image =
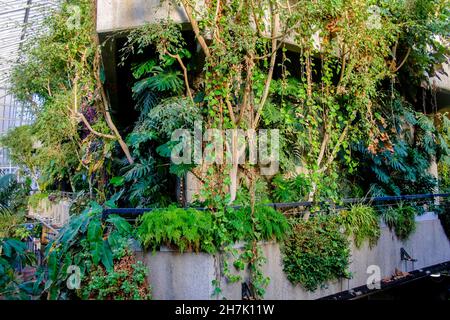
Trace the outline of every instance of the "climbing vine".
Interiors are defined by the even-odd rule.
[[[270,202],[337,200],[346,196],[383,195],[434,192],[438,181],[427,171],[434,160],[445,170],[448,159],[448,118],[433,111],[423,84],[448,57],[448,3],[444,0],[371,1],[361,0],[280,1],[276,0],[212,0],[199,7],[196,0],[175,1],[185,11],[189,31],[169,18],[128,31],[124,45],[119,49],[121,68],[137,56],[140,60],[128,70],[133,80],[128,84],[137,114],[130,126],[117,127],[105,82],[101,44],[95,31],[96,20],[93,0],[65,1],[46,23],[45,31],[25,45],[25,57],[13,72],[12,91],[34,113],[35,123],[12,130],[1,141],[22,171],[36,181],[41,192],[53,189],[85,193],[108,206],[113,202],[132,207],[161,207],[140,219],[137,233],[144,246],[153,249],[165,244],[182,251],[225,252],[228,257],[221,267],[229,281],[239,281],[247,269],[257,298],[262,298],[269,280],[262,272],[264,258],[260,243],[269,240],[282,241],[290,229],[283,215],[264,204]],[[361,206],[352,208],[338,218],[319,215],[320,205],[308,206],[302,220],[291,221],[293,230],[284,244],[284,268],[290,280],[312,291],[328,280],[348,276],[349,243],[338,225],[344,224],[348,236],[353,234],[357,247],[367,238],[372,245],[379,236],[378,222],[372,210]],[[142,268],[133,263],[135,286],[109,289],[114,281],[126,286],[130,280],[121,268],[114,270],[114,263],[122,265],[131,262],[127,255],[114,255],[108,247],[113,245],[114,235],[95,214],[85,212],[74,219],[48,250],[49,280],[43,290],[52,298],[66,297],[68,293],[61,289],[69,259],[80,261],[85,258],[101,266],[95,269],[90,263],[85,271],[94,272],[88,283],[90,290],[78,294],[86,298],[148,297],[142,277]],[[208,161],[206,153],[200,155],[199,163],[174,163],[169,160],[176,145],[170,138],[175,129],[200,130],[214,129],[224,139],[224,130],[279,130],[279,153],[278,172],[268,175],[261,174],[266,164],[236,161],[250,156],[250,151],[239,147],[237,131],[232,131],[231,140],[224,144],[225,151],[233,161]],[[415,229],[412,208],[399,206],[392,209],[383,217],[403,240]],[[173,189],[189,178],[197,182],[200,188],[192,202],[205,210],[181,209],[172,203],[177,201]],[[74,29],[66,23],[70,16],[69,5],[77,5],[81,11],[80,27]],[[215,148],[212,139],[202,139],[201,150]],[[237,241],[245,242],[240,248],[233,247]],[[244,140],[259,144],[248,135]],[[217,279],[216,293],[221,293]],[[236,211],[231,205],[242,205]]]

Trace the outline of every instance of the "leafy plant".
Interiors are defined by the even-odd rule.
[[[342,223],[346,230],[347,234],[353,236],[356,247],[360,248],[364,241],[368,240],[370,248],[376,244],[381,234],[379,223],[379,217],[375,209],[370,206],[362,204],[351,205],[350,209],[341,211],[339,214]]]
[[[117,263],[127,256],[132,256],[132,252],[129,247],[132,234],[132,227],[127,221],[120,217],[112,215],[103,223],[101,219],[102,207],[93,202],[83,213],[72,217],[68,224],[62,229],[55,240],[46,247],[46,259],[48,267],[48,273],[41,271],[36,285],[43,284],[43,292],[48,294],[48,299],[66,299],[79,295],[89,296],[86,290],[75,292],[67,288],[66,281],[69,275],[67,271],[69,266],[79,266],[81,282],[89,288],[93,289],[92,296],[102,299],[103,295],[99,293],[95,283],[99,282],[98,268],[102,269],[107,277],[114,272]],[[145,298],[147,285],[137,278],[129,285],[138,286]],[[121,297],[130,297],[130,295],[124,295],[119,287],[107,297],[114,298],[115,292]],[[109,282],[106,277],[104,285]]]
[[[297,175],[294,177],[289,179],[285,179],[282,175],[277,175],[272,179],[273,191],[273,197],[276,202],[297,202],[303,200],[308,194],[311,189],[311,184],[309,180],[306,176],[302,175]]]
[[[35,264],[35,256],[31,253],[27,252],[26,244],[16,239],[10,238],[4,238],[0,236],[0,298],[15,300],[18,299],[24,300],[25,299],[30,299],[33,292],[33,283],[29,281],[25,282],[18,271],[19,267],[31,266]]]
[[[47,199],[48,199],[49,195],[49,193],[43,192],[37,192],[39,193],[35,193],[29,196],[28,200],[28,204],[30,208],[35,209],[37,209],[42,200]]]
[[[299,284],[309,291],[313,291],[327,282],[333,280],[343,277],[347,278],[351,276],[348,270],[350,255],[349,242],[346,237],[341,231],[339,220],[332,216],[323,216],[319,215],[311,218],[307,221],[300,219],[292,220],[292,231],[286,239],[282,248],[283,258],[283,270],[286,272],[288,280],[294,284]]]
[[[407,240],[411,234],[415,231],[416,226],[415,219],[417,211],[414,207],[406,205],[401,204],[396,207],[391,207],[385,211],[382,215],[383,219],[390,229],[395,231],[396,236],[401,240]]]
[[[397,96],[392,102],[392,111],[385,110],[383,116],[380,115],[381,121],[385,125],[380,124],[378,129],[382,132],[382,137],[371,141],[369,147],[361,141],[354,146],[358,159],[365,164],[358,167],[359,183],[373,196],[432,193],[437,185],[437,180],[429,171],[430,163],[434,157],[438,161],[448,153],[447,143],[443,141],[444,137],[433,123],[433,119],[411,109],[407,102]],[[389,131],[394,131],[395,135],[390,140],[388,137]]]
[[[245,207],[235,210],[231,209],[226,211],[225,215],[226,219],[226,229],[233,241],[252,240],[256,237],[259,240],[283,240],[290,229],[290,226],[287,219],[283,214],[268,206],[261,205],[254,208],[254,216],[252,219],[251,208],[249,207]]]
[[[137,230],[137,234],[144,247],[155,250],[162,245],[174,246],[181,252],[188,250],[197,252],[202,251],[212,253],[216,251],[216,247],[214,243],[213,224],[213,217],[209,211],[200,211],[193,209],[186,209],[170,206],[165,209],[157,209],[147,213],[139,218],[139,226]]]
[[[11,174],[7,174],[5,175],[0,175],[0,213],[10,214],[25,215],[27,208],[26,203],[29,195],[30,189],[30,181],[26,178],[24,182],[19,182],[16,175]]]
[[[151,298],[146,283],[147,268],[141,261],[137,261],[132,255],[126,255],[118,260],[115,265],[114,270],[107,273],[103,267],[98,266],[89,274],[89,278],[83,287],[82,292],[83,299],[112,300],[147,300]]]

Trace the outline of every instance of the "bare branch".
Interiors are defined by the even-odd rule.
[[[171,57],[177,60],[179,64],[183,71],[185,84],[186,86],[186,92],[192,103],[194,104],[194,102],[190,88],[188,77],[187,69],[184,64],[181,58],[178,53],[175,55],[170,53],[166,50],[165,49],[165,53]]]
[[[411,52],[411,48],[408,48],[407,52],[404,58],[400,64],[394,71],[395,74],[403,65],[404,65],[408,58]]]
[[[93,129],[84,115],[80,112],[76,112],[75,114],[77,118],[79,118],[85,125],[89,131],[95,135],[103,138],[108,139],[116,140],[116,137],[113,135],[104,134],[97,131]]]
[[[266,80],[265,86],[257,112],[252,127],[256,128],[259,122],[262,110],[267,99],[269,94],[270,86],[273,76],[274,67],[275,67],[277,47],[277,41],[274,37],[272,40],[272,54],[269,69],[268,76]],[[277,32],[278,20],[279,17],[278,13],[272,13],[272,36],[275,36]],[[272,6],[271,8],[272,12],[273,10]]]
[[[187,15],[197,39],[204,52],[207,58],[211,57],[209,48],[204,38],[200,33],[200,30],[197,22],[193,16],[192,12],[192,8],[187,0],[181,0],[182,3]]]

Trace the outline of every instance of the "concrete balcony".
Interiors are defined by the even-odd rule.
[[[124,36],[118,32],[134,29],[147,23],[159,23],[168,19],[176,23],[182,24],[185,30],[190,30],[190,24],[184,8],[176,5],[174,1],[166,0],[97,0],[97,31],[103,41],[110,35],[115,35]],[[115,56],[117,48],[115,43],[112,41],[104,48],[103,53],[108,84],[113,106],[117,106],[118,102],[116,88],[116,78],[115,71],[118,60]],[[436,89],[437,95],[437,105],[439,110],[446,111],[450,111],[450,79],[449,75],[439,73],[439,77],[432,77],[425,86]],[[295,43],[293,34],[291,34],[283,40],[288,50],[295,51],[299,51],[299,47]],[[316,49],[320,51],[321,45],[321,40],[318,33],[314,33],[313,38]],[[196,4],[195,12],[201,15],[204,5],[204,0],[198,0]],[[265,20],[266,30],[261,30],[264,35],[270,36],[270,22]],[[448,74],[450,74],[450,67],[447,63],[443,69]],[[336,55],[340,56],[340,52],[336,51]],[[196,18],[201,19],[201,16]]]
[[[184,24],[189,22],[184,9],[175,5],[172,1],[156,0],[97,0],[97,32],[101,34],[115,32],[135,28],[143,25],[146,23],[157,23],[169,18],[174,22]]]

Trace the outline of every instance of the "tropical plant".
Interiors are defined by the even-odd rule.
[[[361,247],[363,243],[367,240],[370,247],[375,246],[381,234],[379,222],[379,216],[375,209],[368,205],[360,204],[356,204],[351,206],[348,210],[343,210],[339,212],[339,215],[343,225],[348,235],[352,235],[357,248]]]
[[[145,214],[139,218],[139,225],[137,234],[144,247],[155,250],[162,245],[174,246],[181,252],[188,250],[197,252],[201,251],[211,253],[216,252],[216,247],[214,242],[213,225],[213,216],[207,211],[200,211],[193,209],[186,209],[170,206],[167,208],[154,210]]]
[[[35,264],[35,256],[31,253],[27,252],[26,244],[16,239],[8,238],[4,238],[0,236],[0,299],[17,300],[15,299],[25,300],[30,299],[33,294],[33,283],[30,281],[24,281],[21,274],[18,271],[20,267],[30,266]]]
[[[280,241],[284,239],[290,228],[287,218],[281,213],[269,206],[260,205],[255,207],[253,218],[251,212],[251,208],[247,206],[239,209],[233,209],[227,210],[225,214],[226,220],[226,228],[228,233],[233,241],[254,240],[255,233],[259,235],[258,239],[267,241],[272,240]]]
[[[292,221],[292,231],[285,240],[282,248],[283,258],[283,269],[286,273],[289,281],[294,284],[299,284],[309,291],[314,291],[320,286],[328,282],[342,277],[349,278],[350,274],[348,270],[350,255],[349,242],[346,237],[341,231],[341,226],[338,219],[334,216],[325,216],[319,215],[309,219],[308,221],[301,219],[296,219]]]
[[[133,255],[130,245],[130,241],[132,234],[132,226],[125,220],[117,216],[110,216],[104,223],[101,218],[102,207],[95,202],[82,213],[72,217],[68,224],[61,230],[56,239],[49,244],[46,249],[46,260],[48,268],[48,273],[41,269],[35,287],[42,286],[43,293],[47,294],[48,299],[67,299],[79,296],[92,297],[101,299],[106,297],[99,290],[99,272],[103,272],[105,281],[102,285],[106,285],[110,280],[110,274],[114,272],[118,262]],[[90,295],[85,289],[76,291],[70,289],[65,285],[69,276],[68,271],[69,266],[78,266],[80,282],[94,291]],[[142,294],[142,298],[147,297],[147,285],[139,277],[133,278],[129,286],[137,286]],[[120,286],[110,290],[109,298],[114,298],[116,293],[118,298],[134,297],[134,291],[132,295],[123,292],[122,284],[115,283]],[[138,268],[135,264],[129,266]],[[127,279],[122,279],[124,283]]]
[[[311,184],[309,180],[303,175],[298,175],[292,178],[288,179],[283,178],[282,175],[276,175],[271,181],[273,188],[273,192],[272,190],[273,197],[276,202],[297,202],[303,200],[307,196],[311,189]]]
[[[98,266],[89,274],[89,278],[83,286],[82,293],[82,297],[85,299],[110,300],[147,300],[151,298],[146,283],[147,267],[140,261],[136,261],[135,257],[131,255],[126,255],[117,261],[115,265],[114,270],[107,273],[103,267]]]
[[[0,213],[5,213],[22,215],[26,213],[27,200],[30,190],[30,183],[29,179],[25,179],[23,182],[19,182],[16,175],[10,174],[0,175]]]
[[[385,211],[382,215],[383,219],[390,229],[394,231],[397,237],[401,240],[407,240],[411,234],[415,231],[416,227],[415,219],[417,211],[414,207],[408,205],[400,204],[395,207],[391,207]]]
[[[39,33],[24,42],[24,59],[14,67],[11,80],[13,93],[33,113],[35,120],[31,125],[13,129],[2,141],[11,151],[12,159],[37,181],[41,190],[50,189],[60,189],[73,191],[88,190],[92,199],[95,188],[101,193],[107,180],[103,179],[108,167],[105,163],[110,160],[117,142],[126,156],[129,163],[133,162],[128,149],[112,119],[108,98],[103,87],[103,75],[99,42],[95,32],[94,5],[90,0],[68,0],[62,2],[58,9],[50,13]],[[75,28],[67,22],[72,19],[74,5],[80,10],[80,25]]]
[[[449,150],[443,136],[434,124],[432,119],[420,113],[414,111],[403,102],[399,97],[392,102],[392,111],[385,110],[385,114],[380,116],[385,125],[378,126],[382,133],[382,138],[372,141],[368,147],[362,142],[355,144],[356,155],[365,165],[359,166],[357,172],[360,184],[373,196],[432,193],[437,185],[437,179],[429,172],[430,162],[446,156]],[[392,139],[388,139],[388,132],[394,130],[396,134]]]

